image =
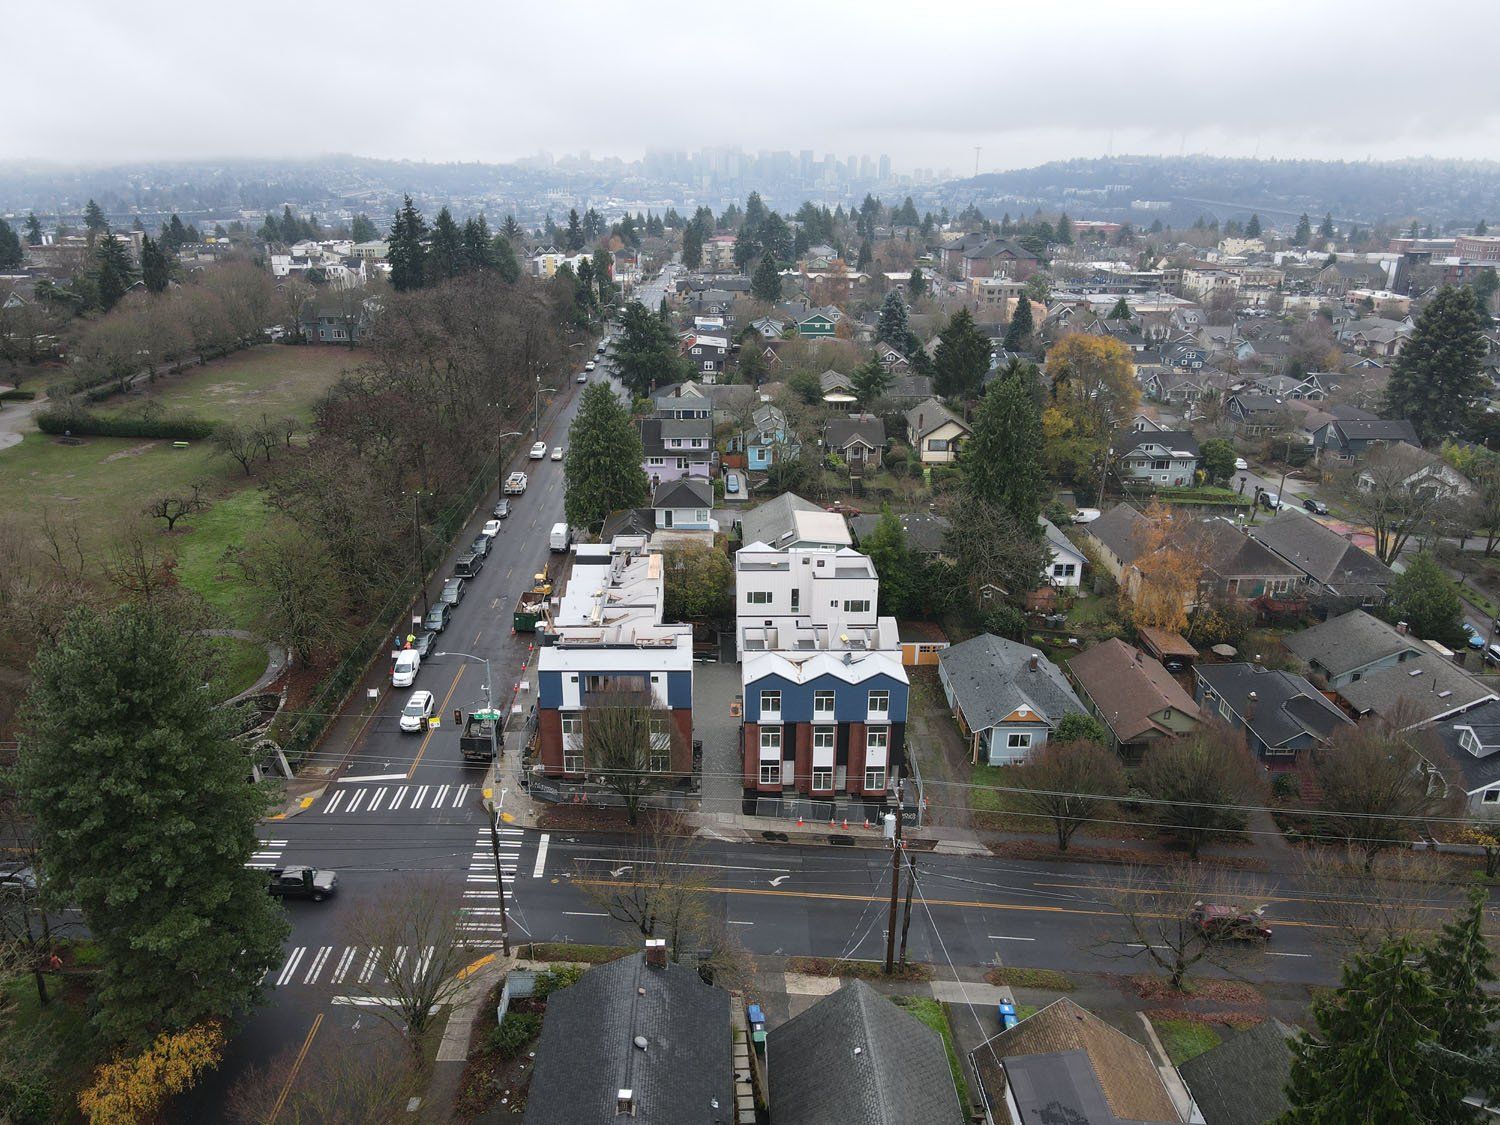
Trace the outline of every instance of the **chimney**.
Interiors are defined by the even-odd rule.
[[[1253,720],[1256,710],[1258,699],[1258,692],[1252,691],[1248,693],[1244,717],[1247,725]]]
[[[1407,635],[1409,631],[1409,624],[1405,621],[1399,621],[1396,625],[1396,631],[1401,635]]]
[[[666,943],[664,939],[648,939],[645,944],[645,962],[648,967],[660,970],[664,970],[667,964]]]
[[[1028,659],[1028,671],[1035,672],[1039,671],[1040,657],[1038,653],[1031,653]]]

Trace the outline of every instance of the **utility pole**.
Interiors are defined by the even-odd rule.
[[[431,610],[425,581],[425,569],[423,563],[425,553],[422,541],[420,523],[420,503],[421,493],[419,489],[413,494],[414,508],[414,543],[416,572],[422,593],[424,616]]]
[[[891,883],[885,964],[885,971],[888,976],[893,972],[895,953],[895,936],[897,916],[900,870],[903,851],[903,813],[904,779],[897,781],[897,802],[895,831],[892,849]]]
[[[502,788],[499,801],[492,804],[486,799],[486,804],[489,815],[489,821],[499,900],[502,947],[503,954],[508,957],[511,952],[509,938],[504,875],[500,854],[498,827],[501,806],[507,791]],[[488,799],[490,790],[484,791]]]
[[[904,968],[907,963],[907,949],[908,935],[911,918],[912,901],[915,878],[915,853],[908,853],[906,858],[908,870],[900,944],[899,962]]]
[[[1114,453],[1113,448],[1107,448],[1104,455],[1101,467],[1101,478],[1096,506],[1098,509],[1102,510],[1110,456]]]

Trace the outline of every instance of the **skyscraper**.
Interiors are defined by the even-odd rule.
[[[878,163],[878,178],[881,183],[889,182],[891,175],[891,160],[888,154],[881,154]]]

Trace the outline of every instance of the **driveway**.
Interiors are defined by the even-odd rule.
[[[734,660],[695,664],[693,710],[694,738],[703,742],[701,811],[707,814],[739,814],[742,810],[742,763],[739,748],[740,719],[730,713],[731,704],[741,691],[741,666]]]
[[[35,413],[48,404],[44,396],[29,402],[7,402],[0,411],[0,450],[19,444],[27,433],[35,432],[36,428],[32,419]]]

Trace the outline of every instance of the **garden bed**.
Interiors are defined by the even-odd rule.
[[[825,977],[853,977],[865,979],[920,981],[930,981],[933,975],[931,965],[912,963],[905,966],[895,965],[891,974],[885,974],[883,962],[859,960],[836,960],[832,958],[797,956],[788,959],[785,971]]]

